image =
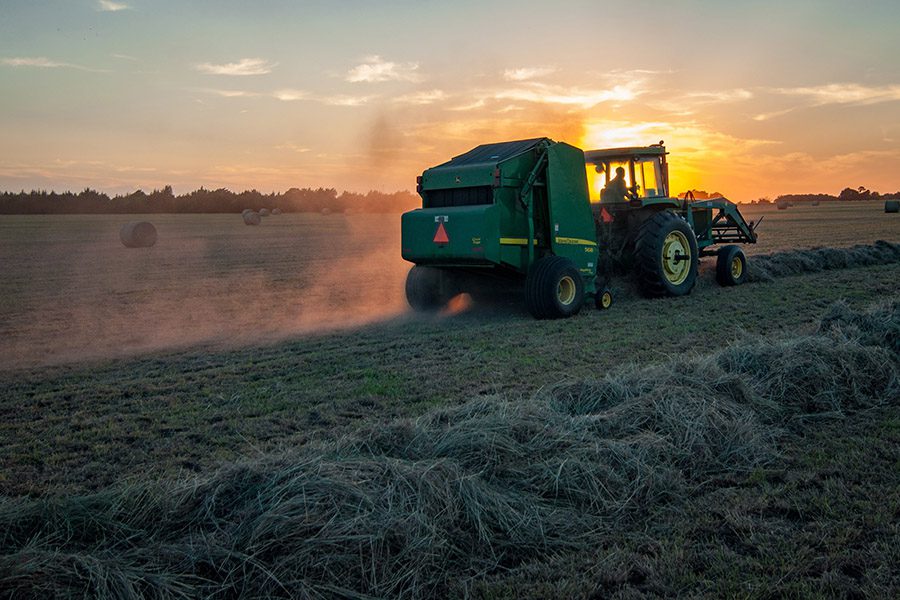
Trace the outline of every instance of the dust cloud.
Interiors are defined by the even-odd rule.
[[[154,248],[126,249],[118,241],[118,227],[131,217],[111,215],[4,217],[0,223],[0,269],[0,369],[36,367],[183,349],[202,345],[223,348],[263,344],[303,334],[344,329],[392,318],[407,312],[403,285],[410,265],[399,256],[400,215],[303,215],[268,216],[260,227],[245,227],[239,215],[155,215],[143,217],[157,225],[159,240]]]

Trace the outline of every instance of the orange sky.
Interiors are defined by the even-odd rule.
[[[874,1],[848,14],[846,4],[829,0],[791,2],[749,1],[730,6],[710,1],[612,3],[582,0],[535,6],[509,1],[288,2],[90,0],[33,2],[5,1],[0,24],[0,189],[82,189],[88,186],[110,192],[173,185],[179,193],[201,186],[278,191],[291,187],[326,186],[359,191],[410,189],[420,171],[481,143],[545,136],[588,148],[667,142],[674,192],[691,187],[721,192],[738,202],[785,193],[836,192],[861,185],[883,192],[900,190],[900,38],[893,29],[900,20],[900,2]]]

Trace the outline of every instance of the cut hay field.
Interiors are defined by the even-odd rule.
[[[404,306],[397,216],[281,215],[246,228],[238,215],[152,215],[160,237],[153,249],[123,249],[117,237],[124,216],[0,217],[0,415],[0,598],[78,597],[463,597],[496,598],[705,596],[710,597],[898,597],[900,577],[900,259],[900,220],[873,202],[789,208],[747,207],[748,219],[765,215],[758,245],[747,252],[770,269],[739,288],[719,288],[708,265],[691,297],[660,300],[639,299],[624,280],[615,286],[620,301],[604,313],[589,309],[566,321],[533,321],[517,303],[426,317],[411,315]],[[827,271],[798,249],[872,244],[878,239],[892,243],[829,255]]]

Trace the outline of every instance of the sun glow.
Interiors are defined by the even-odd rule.
[[[585,124],[581,145],[584,150],[641,146],[647,146],[665,140],[667,150],[672,153],[669,159],[669,193],[675,194],[703,185],[703,173],[709,169],[715,161],[715,157],[722,152],[720,146],[727,145],[727,140],[719,139],[721,135],[707,130],[694,124],[680,124],[659,122],[594,121]],[[599,185],[596,177],[591,180],[593,198],[594,186]],[[600,188],[606,181],[601,177]]]

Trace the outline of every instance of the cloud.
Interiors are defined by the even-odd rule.
[[[854,104],[865,105],[900,100],[900,85],[874,86],[869,86],[853,83],[836,83],[818,86],[787,88],[776,88],[771,91],[779,94],[806,98],[815,106],[820,106],[834,104]]]
[[[87,67],[75,64],[55,61],[44,57],[15,57],[11,58],[4,58],[0,61],[3,65],[15,67],[19,68],[23,67],[40,68],[69,68],[92,72],[105,72],[107,71]]]
[[[120,2],[115,2],[111,0],[98,0],[97,10],[105,12],[115,12],[124,10],[128,10],[132,8],[130,5]]]
[[[629,101],[641,94],[634,86],[627,84],[614,86],[608,89],[588,89],[551,85],[534,82],[529,82],[527,86],[496,91],[491,94],[493,99],[522,101],[534,103],[555,104],[580,107],[586,109],[591,108],[601,103],[613,101]]]
[[[258,92],[241,90],[210,89],[206,88],[199,91],[227,98],[270,98],[285,102],[304,101],[310,101],[333,106],[361,106],[378,97],[371,95],[360,96],[350,95],[341,95],[325,96],[315,95],[303,90],[293,89],[284,89],[267,92]]]
[[[400,63],[386,61],[378,55],[363,58],[363,63],[349,70],[345,78],[349,82],[364,82],[371,83],[393,81],[421,81],[422,77],[418,72],[419,64],[414,62]]]
[[[467,111],[476,110],[482,108],[486,106],[486,102],[483,98],[472,102],[450,108],[450,110],[457,111]]]
[[[311,148],[299,146],[292,142],[286,142],[275,146],[275,148],[281,150],[285,150],[297,153],[306,153],[311,151]]]
[[[205,92],[228,98],[245,97],[258,97],[263,95],[259,93],[241,90],[208,89]]]
[[[394,102],[404,104],[427,105],[444,100],[447,96],[442,90],[434,89],[435,90],[421,91],[400,96],[394,99]]]
[[[315,99],[325,104],[335,106],[348,106],[346,107],[360,106],[368,103],[378,96],[364,96],[342,95],[322,97]]]
[[[524,81],[546,76],[556,71],[557,69],[553,67],[524,67],[526,68],[507,69],[504,71],[503,76],[507,81]]]
[[[738,88],[731,90],[705,91],[691,92],[683,96],[697,104],[722,103],[734,102],[752,99],[755,95],[747,89]]]
[[[301,90],[291,89],[283,89],[275,92],[271,95],[275,98],[282,101],[294,101],[308,99],[310,95],[306,92]]]
[[[900,100],[900,85],[869,86],[853,83],[835,83],[816,86],[785,88],[771,88],[766,91],[771,93],[803,99],[803,104],[765,113],[761,113],[752,117],[754,121],[764,121],[779,117],[805,107],[817,107],[837,105],[863,106]]]
[[[263,59],[257,58],[244,58],[237,62],[221,64],[203,63],[194,65],[196,70],[207,74],[237,76],[244,76],[268,74],[273,70],[277,63],[271,63]]]

